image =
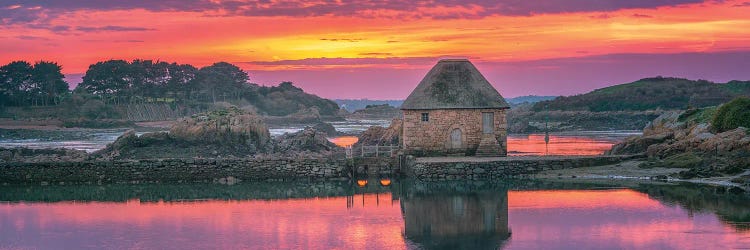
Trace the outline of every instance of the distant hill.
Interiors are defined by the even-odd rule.
[[[333,100],[342,108],[350,112],[364,109],[368,106],[373,106],[378,105],[387,104],[393,107],[399,108],[404,100],[380,100],[358,99],[337,99]],[[522,96],[511,98],[506,98],[506,101],[510,104],[514,106],[519,104],[530,103],[535,103],[537,102],[555,99],[558,96],[543,96],[530,95],[526,96]]]
[[[693,80],[678,78],[655,77],[642,79],[631,83],[622,84],[595,90],[585,94],[557,98],[553,100],[537,102],[531,110],[536,111],[546,110],[544,105],[548,105],[549,110],[574,111],[590,111],[594,112],[609,111],[639,111],[660,109],[664,110],[683,109],[690,107],[704,107],[718,105],[729,101],[738,96],[750,96],[750,81],[731,81],[727,83],[716,83],[704,80]]]
[[[544,96],[529,95],[525,96],[521,96],[512,98],[505,98],[505,99],[509,104],[514,105],[522,104],[527,103],[534,103],[542,101],[546,101],[555,99],[555,98],[559,96]]]
[[[403,100],[380,100],[358,99],[337,99],[333,101],[335,102],[343,109],[345,109],[350,112],[353,112],[357,110],[365,109],[367,106],[387,104],[394,107],[399,108],[403,102]]]
[[[357,110],[349,115],[348,118],[369,119],[387,119],[398,118],[402,116],[401,110],[390,105],[386,104],[382,104],[380,105],[369,105],[362,109]]]

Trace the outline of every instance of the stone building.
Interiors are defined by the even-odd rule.
[[[491,85],[470,61],[463,59],[440,60],[429,72],[404,102],[401,107],[403,111],[403,149],[406,154],[417,155],[465,155],[488,156],[505,156],[507,152],[507,131],[506,112],[509,106],[502,96]]]

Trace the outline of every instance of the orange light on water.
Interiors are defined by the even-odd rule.
[[[328,140],[330,141],[336,145],[340,147],[346,147],[351,146],[357,142],[358,142],[358,137],[354,136],[340,136],[342,137],[338,137],[330,139]]]
[[[516,135],[508,137],[508,150],[510,155],[543,155],[547,154],[552,155],[599,155],[610,149],[618,141],[614,139],[593,138],[586,136],[550,135],[550,142],[546,145],[543,134],[531,134],[529,135]]]

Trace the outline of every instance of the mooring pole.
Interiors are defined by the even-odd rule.
[[[549,130],[548,126],[549,116],[548,104],[545,104],[545,155],[547,155],[549,154],[548,150],[549,138]]]

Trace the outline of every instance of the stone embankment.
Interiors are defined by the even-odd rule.
[[[347,179],[351,174],[346,160],[318,159],[165,159],[161,160],[110,161],[11,163],[5,163],[0,166],[0,184],[63,184],[86,183],[168,183],[201,182],[234,183],[247,180],[281,180],[304,179]]]
[[[497,179],[535,174],[541,171],[596,166],[612,164],[641,157],[641,155],[619,155],[615,156],[584,156],[514,157],[483,158],[467,157],[433,157],[408,159],[403,170],[407,176],[422,180],[472,180]]]

